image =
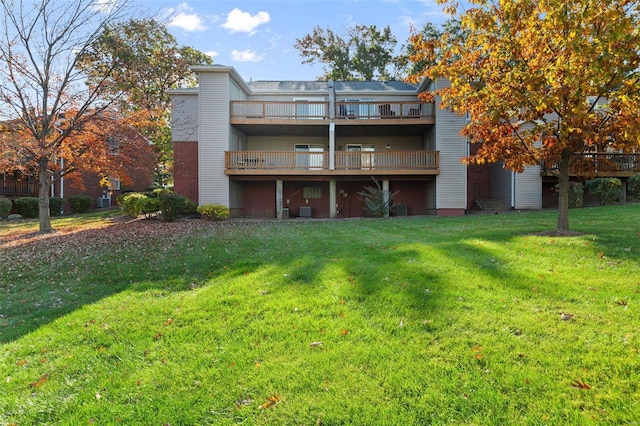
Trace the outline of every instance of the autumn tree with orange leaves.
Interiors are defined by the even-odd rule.
[[[503,162],[505,167],[520,172],[532,165],[556,166],[559,183],[559,205],[556,233],[569,232],[568,197],[570,170],[578,154],[607,147],[629,152],[640,147],[640,6],[638,1],[624,0],[469,0],[463,8],[458,1],[439,0],[447,12],[459,19],[466,36],[462,39],[445,33],[437,40],[423,38],[417,33],[413,35],[412,42],[416,49],[411,59],[413,63],[436,63],[410,77],[415,83],[423,78],[450,80],[450,85],[433,94],[442,98],[442,106],[462,114],[469,112],[470,120],[462,132],[480,147],[476,153],[464,160],[473,163]]]
[[[46,233],[52,231],[49,208],[49,188],[64,175],[80,170],[91,170],[99,173],[122,172],[128,150],[140,139],[132,123],[128,123],[113,110],[117,96],[104,91],[104,82],[114,70],[106,69],[101,77],[87,82],[86,74],[77,67],[78,59],[92,44],[107,26],[125,19],[129,13],[126,2],[106,2],[102,0],[41,0],[37,1],[15,0],[0,0],[0,119],[4,124],[0,137],[0,171],[21,170],[34,173],[38,181],[39,215],[39,230]],[[118,155],[110,151],[109,139],[120,144]],[[145,150],[144,143],[137,143],[134,148]]]

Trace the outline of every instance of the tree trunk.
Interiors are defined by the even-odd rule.
[[[561,154],[561,158],[558,167],[559,175],[558,192],[559,196],[558,203],[558,215],[556,231],[560,233],[565,232],[569,232],[569,172],[571,151],[564,149]]]
[[[49,190],[50,188],[48,176],[48,167],[49,161],[48,157],[42,157],[38,163],[39,170],[38,171],[39,218],[39,232],[44,233],[52,232],[49,203]]]

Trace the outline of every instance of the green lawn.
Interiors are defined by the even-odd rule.
[[[37,224],[0,223],[0,424],[273,425],[564,424],[640,424],[640,204],[571,210],[571,227],[584,235],[565,237],[535,235],[555,228],[556,212],[514,213],[447,218],[420,218],[266,222],[234,221],[215,223],[193,220],[165,223],[154,220],[127,221],[107,214],[53,220],[60,233],[32,236]]]

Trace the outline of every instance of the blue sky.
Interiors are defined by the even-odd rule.
[[[248,0],[241,1],[219,0],[189,0],[185,2],[165,0],[134,0],[135,4],[148,13],[156,13],[168,22],[169,29],[181,45],[188,45],[211,55],[216,63],[235,67],[245,80],[314,80],[322,74],[322,65],[301,64],[302,58],[294,47],[296,40],[312,32],[314,27],[328,28],[344,37],[344,29],[355,24],[377,25],[379,29],[389,25],[398,42],[398,47],[406,42],[411,24],[420,29],[426,22],[441,23],[447,18],[435,0]]]

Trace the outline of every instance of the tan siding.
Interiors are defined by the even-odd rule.
[[[246,94],[235,82],[231,81],[230,90],[230,99],[233,100],[244,100],[248,99]]]
[[[440,109],[440,99],[436,98],[435,148],[439,151],[440,167],[440,172],[436,180],[436,209],[466,209],[466,166],[460,160],[466,155],[467,143],[466,138],[459,134],[466,122],[464,117],[445,109]],[[438,82],[439,86],[447,82]]]
[[[197,121],[198,113],[198,97],[196,93],[191,95],[171,95],[172,105],[172,116],[171,120],[172,138],[173,141],[193,141],[197,140],[198,134],[198,125]]]
[[[532,166],[526,168],[523,173],[516,174],[515,185],[515,209],[542,209],[542,189],[541,166]]]
[[[217,203],[229,206],[229,186],[228,179],[224,172],[224,153],[228,148],[230,139],[229,110],[229,97],[230,85],[228,73],[200,73],[199,118],[200,123],[199,132],[199,204]]]
[[[293,151],[295,144],[302,144],[321,145],[327,147],[328,145],[328,139],[323,137],[293,136],[250,136],[247,145],[247,150],[256,151]]]

